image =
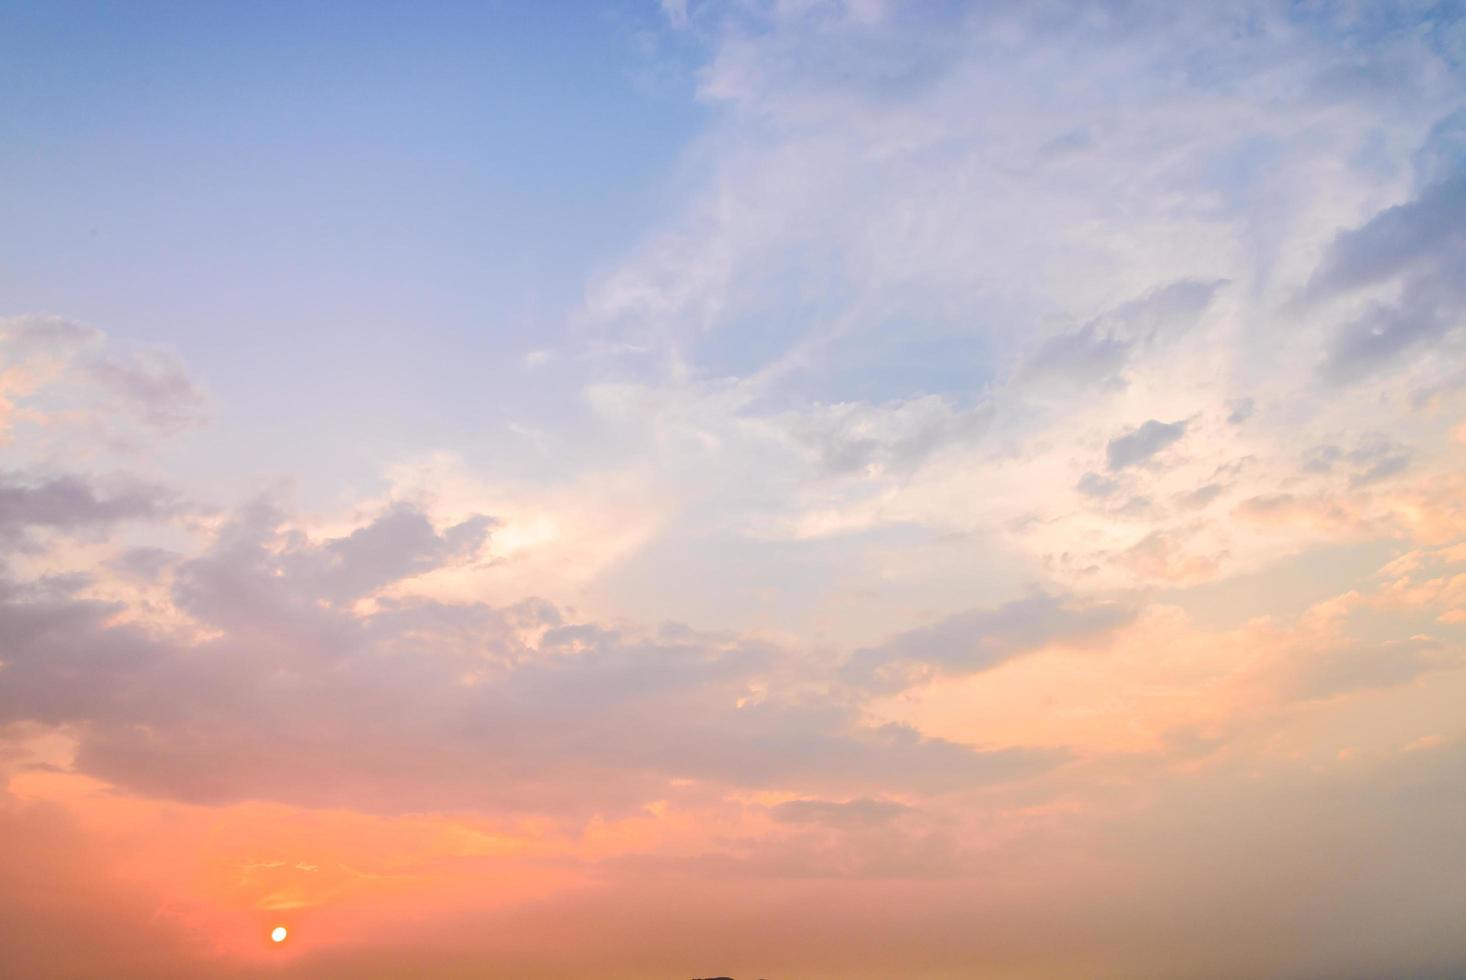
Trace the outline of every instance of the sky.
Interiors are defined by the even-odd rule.
[[[850,0],[136,3],[0,0],[0,941],[8,978],[678,978],[842,980],[1445,980],[1466,970],[1466,192],[1466,8],[1455,2],[990,2]]]

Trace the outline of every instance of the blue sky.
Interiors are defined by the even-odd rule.
[[[7,145],[2,208],[8,230],[0,289],[12,309],[67,309],[88,322],[112,324],[132,340],[167,345],[214,376],[225,431],[251,441],[262,461],[273,458],[268,442],[305,429],[349,460],[347,441],[365,431],[397,441],[500,418],[508,401],[535,397],[514,367],[527,351],[557,342],[595,264],[635,241],[643,215],[665,204],[681,146],[696,133],[706,113],[691,97],[691,76],[657,10],[643,6],[534,5],[507,16],[502,4],[232,4],[6,4],[0,48],[7,78],[0,104]],[[282,467],[306,463],[298,456],[280,456]]]

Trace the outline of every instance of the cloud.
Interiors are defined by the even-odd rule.
[[[1360,434],[1355,449],[1347,450],[1335,444],[1325,444],[1314,447],[1306,454],[1302,469],[1307,473],[1318,475],[1328,475],[1340,470],[1348,474],[1348,485],[1352,488],[1361,488],[1400,474],[1409,467],[1414,453],[1411,449],[1380,433]]]
[[[1158,529],[1149,533],[1141,540],[1115,557],[1115,561],[1144,580],[1177,583],[1202,581],[1214,576],[1221,556],[1204,553],[1191,553],[1184,545],[1184,537]]]
[[[1210,305],[1217,291],[1226,284],[1226,280],[1202,281],[1194,279],[1183,279],[1155,289],[1086,323],[1076,331],[1051,338],[1029,359],[1022,372],[1025,377],[1033,380],[1046,379],[1072,384],[1085,385],[1113,381],[1135,353],[1144,349],[1151,349],[1186,332]]]
[[[699,58],[697,133],[616,257],[604,256],[565,335],[507,368],[539,392],[513,421],[455,417],[453,391],[430,391],[441,419],[377,481],[312,462],[294,473],[312,516],[264,500],[232,510],[170,497],[168,472],[226,495],[269,478],[263,457],[189,449],[137,460],[132,483],[87,460],[203,422],[208,398],[175,360],[54,317],[3,321],[0,422],[18,459],[0,485],[14,539],[0,582],[0,824],[16,840],[0,859],[0,896],[24,969],[43,973],[55,945],[74,974],[167,975],[83,915],[61,923],[48,903],[92,902],[149,945],[183,921],[179,975],[257,974],[259,963],[219,939],[257,932],[256,915],[298,912],[310,955],[271,964],[282,976],[432,973],[692,975],[687,950],[741,953],[735,976],[1212,975],[1288,978],[1460,974],[1462,903],[1443,855],[1460,849],[1460,574],[1441,557],[1374,572],[1401,549],[1457,548],[1466,526],[1460,443],[1459,233],[1460,66],[1447,13],[1340,5],[935,5],[708,2],[664,7],[677,37],[637,47]],[[391,438],[346,427],[350,455],[379,460]],[[220,406],[232,434],[257,429],[245,403]],[[65,748],[21,763],[36,738]]]
[[[1184,421],[1166,423],[1151,419],[1132,431],[1109,440],[1106,451],[1108,468],[1113,471],[1145,463],[1162,450],[1174,444],[1185,435],[1188,423]]]
[[[7,370],[13,370],[17,360],[23,363],[29,358],[51,356],[66,356],[100,339],[102,334],[94,328],[84,326],[60,317],[34,314],[0,318],[0,341],[14,360],[7,364]]]
[[[814,451],[822,469],[834,475],[872,470],[906,472],[940,449],[980,435],[989,417],[985,410],[957,411],[940,396],[927,396],[887,405],[852,403],[818,406],[788,418],[787,424],[793,437]]]
[[[1411,455],[1409,451],[1390,451],[1386,449],[1370,460],[1365,468],[1351,479],[1350,484],[1354,487],[1362,487],[1397,475],[1405,471],[1410,463]]]
[[[1089,497],[1102,498],[1109,497],[1119,488],[1119,484],[1114,480],[1092,472],[1086,472],[1075,486],[1076,490]]]
[[[1213,482],[1183,493],[1177,498],[1182,506],[1191,509],[1200,509],[1205,507],[1220,496],[1226,488],[1218,483]]]
[[[1460,311],[1441,309],[1442,292],[1431,286],[1417,283],[1403,303],[1390,305],[1377,305],[1357,319],[1340,329],[1329,344],[1322,367],[1323,376],[1331,382],[1341,384],[1363,379],[1398,359],[1411,349],[1439,338],[1460,322]]]
[[[942,674],[958,676],[984,671],[1049,644],[1082,644],[1096,642],[1134,617],[1133,610],[1116,604],[1090,603],[1041,593],[994,608],[958,613],[930,626],[903,632],[878,646],[856,650],[841,670],[842,679],[856,687],[883,693],[895,692]]]
[[[1056,337],[1047,342],[1028,363],[1026,372],[1029,376],[1039,378],[1052,378],[1072,383],[1092,383],[1110,378],[1122,368],[1131,354],[1132,342],[1102,333],[1093,322],[1072,333]]]
[[[155,581],[180,558],[176,553],[165,549],[147,546],[127,548],[107,562],[108,569],[115,571],[126,578],[143,581]]]
[[[1466,239],[1466,173],[1429,186],[1418,199],[1383,210],[1360,227],[1340,234],[1330,245],[1309,283],[1309,292],[1316,296],[1327,296],[1365,287],[1416,269],[1437,269],[1444,260],[1457,262]]]
[[[1310,492],[1289,483],[1300,450],[1377,429],[1404,446],[1411,423],[1397,408],[1379,412],[1316,382],[1330,348],[1353,360],[1339,329],[1434,267],[1430,242],[1399,274],[1344,288],[1366,250],[1346,241],[1407,186],[1416,150],[1444,161],[1459,97],[1428,38],[1376,24],[1366,30],[1342,12],[1271,8],[1250,17],[1234,6],[1159,10],[1101,8],[1073,21],[1010,6],[859,15],[842,4],[757,8],[709,3],[695,8],[697,30],[715,45],[699,91],[720,113],[686,155],[690,175],[650,233],[591,283],[578,323],[598,344],[596,394],[635,391],[646,441],[628,449],[672,473],[693,456],[710,481],[683,492],[679,523],[657,529],[663,539],[712,526],[765,539],[842,540],[877,550],[879,535],[971,535],[1003,550],[997,557],[1068,591],[1150,584],[1163,556],[1220,579],[1306,542],[1235,525],[1189,492],[1216,483],[1237,500]],[[1397,458],[1350,489],[1377,488],[1426,468],[1435,448],[1412,445],[1409,464]],[[1431,387],[1456,353],[1450,345],[1417,364],[1412,386]],[[849,568],[851,590],[885,588],[873,562]],[[1112,438],[1105,465],[1084,464],[1098,433]],[[1312,522],[1308,545],[1342,532],[1343,523]],[[1059,73],[1094,80],[1082,91],[1053,82]],[[945,594],[950,586],[934,568],[923,587]],[[1299,305],[1311,276],[1332,283]],[[1363,60],[1345,55],[1340,36],[1358,39]],[[933,55],[918,71],[904,68],[917,50]],[[875,85],[876,63],[899,82]],[[663,553],[698,547],[685,537]],[[735,475],[760,472],[755,487]]]
[[[1255,400],[1251,398],[1243,398],[1229,401],[1227,406],[1229,410],[1227,420],[1230,424],[1239,425],[1252,417],[1256,410]]]
[[[863,723],[856,706],[821,693],[793,674],[790,654],[757,642],[674,629],[650,636],[574,620],[543,602],[505,608],[381,597],[384,587],[445,564],[473,560],[489,526],[482,518],[437,530],[420,511],[398,504],[347,536],[313,540],[283,526],[278,510],[256,503],[220,528],[210,550],[175,566],[174,601],[199,625],[197,635],[164,633],[117,618],[123,608],[61,588],[11,583],[0,600],[0,631],[7,637],[0,721],[74,726],[80,733],[77,767],[137,793],[216,804],[251,798],[384,810],[445,806],[561,811],[638,806],[681,777],[725,785],[847,792],[880,788],[936,793],[1031,775],[1056,765],[1062,753],[1014,748],[984,751],[923,735],[905,725]],[[375,611],[363,613],[355,603],[375,592]]]
[[[1418,180],[1422,186],[1436,185],[1466,171],[1466,107],[1452,112],[1435,122],[1422,145],[1415,153],[1412,160]]]
[[[792,800],[776,805],[772,811],[773,818],[778,822],[799,824],[808,823],[840,827],[858,827],[878,825],[895,819],[910,811],[911,807],[895,801],[863,798],[844,802],[821,800]]]
[[[119,345],[100,330],[55,316],[30,314],[0,319],[0,438],[13,438],[17,426],[24,426],[28,447],[33,453],[50,441],[66,444],[67,455],[89,454],[130,447],[207,422],[211,408],[207,394],[188,375],[180,359],[166,350]]]
[[[314,623],[346,630],[350,621],[324,613],[323,606],[343,607],[390,584],[446,566],[474,562],[494,523],[482,514],[439,531],[417,507],[403,503],[394,504],[365,525],[344,536],[317,541],[282,526],[285,514],[263,499],[245,508],[221,528],[212,549],[177,566],[174,598],[181,609],[212,627],[237,630],[247,634]]]
[[[47,529],[73,533],[99,530],[128,520],[155,520],[176,513],[177,505],[174,496],[161,488],[135,484],[123,484],[102,491],[83,477],[69,475],[29,480],[16,473],[0,473],[0,539],[14,546],[32,529]]]
[[[137,350],[124,355],[112,354],[101,356],[85,367],[88,377],[110,393],[122,406],[150,426],[164,432],[172,432],[203,423],[208,418],[209,403],[205,394],[188,376],[181,362],[176,356],[157,350]]]
[[[1312,659],[1300,668],[1292,689],[1295,696],[1306,698],[1325,698],[1362,691],[1374,691],[1410,682],[1430,672],[1462,666],[1463,661],[1460,651],[1451,649],[1439,641],[1424,637],[1375,644],[1356,643]]]
[[[1403,359],[1409,352],[1440,341],[1466,321],[1466,208],[1466,174],[1458,174],[1427,187],[1416,200],[1384,210],[1358,228],[1339,235],[1331,245],[1309,283],[1308,292],[1313,299],[1328,298],[1399,279],[1399,296],[1387,302],[1372,302],[1364,312],[1338,330],[1328,344],[1320,370],[1327,382],[1343,384],[1359,381]]]

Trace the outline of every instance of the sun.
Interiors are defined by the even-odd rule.
[[[276,926],[271,932],[270,937],[273,942],[280,943],[286,939],[288,934],[286,929],[282,926]]]

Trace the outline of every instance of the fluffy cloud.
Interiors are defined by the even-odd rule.
[[[369,808],[460,806],[569,809],[633,806],[654,798],[674,778],[737,786],[857,791],[884,788],[937,792],[1040,772],[1057,760],[1051,752],[975,751],[893,724],[866,726],[854,708],[808,685],[791,653],[754,642],[671,629],[650,636],[573,620],[547,604],[530,602],[507,608],[382,598],[365,614],[355,604],[406,578],[476,557],[490,523],[482,517],[439,530],[420,512],[399,504],[346,536],[315,541],[282,525],[281,513],[264,504],[249,507],[219,529],[210,548],[173,569],[173,600],[206,638],[170,636],[117,619],[121,607],[79,596],[65,583],[10,584],[0,608],[0,627],[8,638],[0,720],[68,726],[80,732],[79,769],[149,794],[213,803],[260,797],[313,805],[350,803]]]
[[[1106,456],[1109,469],[1117,470],[1147,462],[1158,453],[1180,440],[1186,432],[1186,422],[1164,423],[1152,418],[1135,429],[1109,441],[1106,448]]]
[[[12,442],[25,435],[24,451],[34,456],[63,442],[72,453],[133,448],[162,434],[172,433],[207,422],[211,410],[208,395],[191,379],[175,354],[150,348],[128,348],[111,341],[102,331],[55,316],[21,315],[0,318],[0,437]]]
[[[0,474],[0,540],[14,546],[20,543],[29,529],[54,529],[69,532],[103,530],[123,521],[153,519],[168,516],[175,510],[173,495],[161,488],[126,484],[102,491],[88,480],[72,475],[26,480],[15,474]]]

